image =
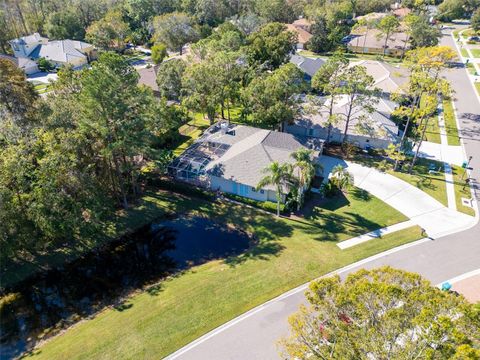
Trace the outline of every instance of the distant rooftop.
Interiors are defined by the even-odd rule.
[[[295,54],[291,56],[290,61],[291,63],[295,64],[298,68],[311,77],[313,77],[316,72],[323,66],[325,62],[323,59],[319,58],[312,58],[303,56],[301,55]]]

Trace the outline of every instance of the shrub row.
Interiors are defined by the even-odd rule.
[[[276,215],[277,209],[277,204],[273,202],[267,201],[259,201],[240,196],[228,193],[223,193],[224,196],[231,199],[251,206],[268,211],[268,212],[275,213]],[[280,211],[282,214],[285,210],[285,206],[284,204],[280,204]]]

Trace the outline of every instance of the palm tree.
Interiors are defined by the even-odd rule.
[[[293,172],[292,165],[287,163],[281,165],[278,161],[274,161],[268,166],[263,170],[267,174],[262,178],[257,185],[256,190],[258,191],[263,187],[267,185],[272,185],[276,187],[277,203],[277,217],[280,216],[280,204],[285,187],[292,183],[293,179],[292,172]]]
[[[321,168],[321,165],[314,163],[313,158],[313,150],[308,149],[304,148],[300,148],[290,155],[295,160],[294,167],[297,171],[297,182],[298,186],[297,197],[297,210],[300,210],[302,204],[304,199],[304,191],[305,187],[309,185],[313,179],[318,168]]]
[[[343,192],[345,192],[354,182],[354,178],[352,174],[345,168],[341,165],[337,165],[332,169],[331,182],[336,186]]]

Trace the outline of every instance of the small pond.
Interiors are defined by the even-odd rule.
[[[212,259],[224,258],[242,253],[251,245],[251,239],[245,232],[199,217],[178,217],[173,219],[150,224],[127,236],[109,243],[86,254],[81,258],[60,268],[40,273],[4,292],[3,297],[3,305],[0,309],[1,342],[8,348],[11,355],[16,355],[32,346],[23,340],[30,336],[35,338],[43,331],[54,327],[60,329],[84,317],[91,315],[105,306],[113,304],[118,311],[128,310],[128,303],[122,303],[120,299],[133,290],[155,282],[186,268],[203,263]],[[162,284],[146,289],[154,295]]]

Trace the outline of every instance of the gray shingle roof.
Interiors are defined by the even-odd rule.
[[[68,62],[76,58],[87,58],[80,50],[93,46],[91,45],[80,41],[66,40],[56,40],[54,41],[50,41],[46,44],[38,45],[36,49],[28,57],[35,58],[45,58],[52,61],[63,62]]]
[[[312,58],[306,57],[299,55],[295,54],[291,56],[290,61],[291,63],[295,64],[298,68],[311,77],[313,77],[315,74],[325,62],[323,59],[317,58]]]
[[[264,175],[264,169],[275,160],[281,163],[293,163],[294,161],[290,156],[292,152],[304,146],[299,140],[290,134],[267,130],[241,125],[237,125],[232,127],[228,134],[222,134],[219,136],[213,136],[211,140],[207,138],[203,141],[212,141],[225,143],[232,146],[219,158],[206,166],[207,173],[236,181],[236,182],[255,187]],[[267,186],[266,189],[274,189]]]

